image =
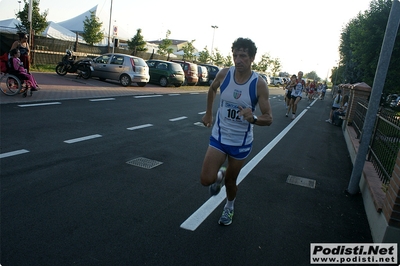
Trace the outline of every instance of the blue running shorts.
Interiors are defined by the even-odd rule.
[[[219,142],[213,137],[211,135],[209,145],[225,154],[226,154],[233,158],[238,160],[242,160],[246,158],[250,153],[252,149],[252,143],[247,145],[241,146],[233,146],[225,145]]]

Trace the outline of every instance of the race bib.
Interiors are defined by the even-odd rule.
[[[223,103],[222,110],[221,114],[222,114],[224,119],[227,120],[234,122],[239,122],[239,123],[243,122],[243,117],[240,115],[239,114],[240,111],[239,106],[237,103],[235,103],[224,101]]]

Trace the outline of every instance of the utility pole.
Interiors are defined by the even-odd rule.
[[[213,53],[213,47],[214,43],[215,29],[216,29],[219,27],[215,25],[210,26],[213,28],[213,36],[211,50],[211,56]]]
[[[109,25],[108,40],[108,52],[110,52],[110,42],[111,32],[111,28],[112,12],[113,0],[111,0],[110,12]],[[114,47],[114,44],[113,45]]]

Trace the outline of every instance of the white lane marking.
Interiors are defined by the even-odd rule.
[[[89,101],[93,102],[104,101],[108,101],[115,100],[115,98],[102,98],[98,99],[90,99]]]
[[[187,119],[187,117],[185,116],[181,116],[183,117],[172,118],[174,119],[169,119],[170,122],[173,122],[185,119]]]
[[[196,230],[199,225],[218,207],[226,197],[226,191],[224,185],[218,195],[212,197],[208,200],[198,209],[186,220],[180,225],[181,228],[192,231]],[[240,172],[237,181],[238,186],[250,172],[272,149],[289,131],[299,120],[308,110],[306,109],[299,114],[299,116],[295,119],[279,134],[266,146],[256,155],[242,168]]]
[[[207,112],[205,111],[197,113],[199,114],[202,115],[200,114],[205,114]]]
[[[33,104],[29,104],[17,105],[20,107],[32,107],[39,106],[54,105],[61,104],[61,102],[51,102],[49,103],[43,103]]]
[[[141,125],[133,127],[127,128],[127,130],[134,130],[150,127],[154,125],[152,124],[143,124],[145,125]]]
[[[313,99],[315,100],[308,106],[312,107],[314,104],[315,103],[318,101],[318,97],[317,99]]]
[[[141,96],[135,96],[133,97],[138,99],[141,98],[149,98],[156,97],[160,97],[163,95],[145,95]]]
[[[197,95],[201,93],[196,92],[193,92],[189,94],[193,95]]]
[[[22,150],[11,151],[13,152],[1,153],[0,155],[0,159],[3,158],[9,157],[22,154],[26,153],[30,152],[29,151],[25,149],[20,149]]]
[[[70,144],[74,143],[88,140],[96,138],[102,137],[102,135],[96,134],[94,135],[92,135],[79,138],[72,139],[64,141],[66,143]]]
[[[171,94],[167,94],[170,96],[179,96],[181,94],[175,93]]]

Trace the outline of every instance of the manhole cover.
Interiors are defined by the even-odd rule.
[[[164,163],[162,162],[161,162],[142,157],[137,157],[139,158],[136,158],[127,162],[126,163],[131,165],[147,169],[151,169]]]
[[[295,176],[289,175],[287,178],[286,182],[290,184],[292,184],[307,187],[312,188],[314,189],[316,185],[316,181],[315,180],[302,177]]]

